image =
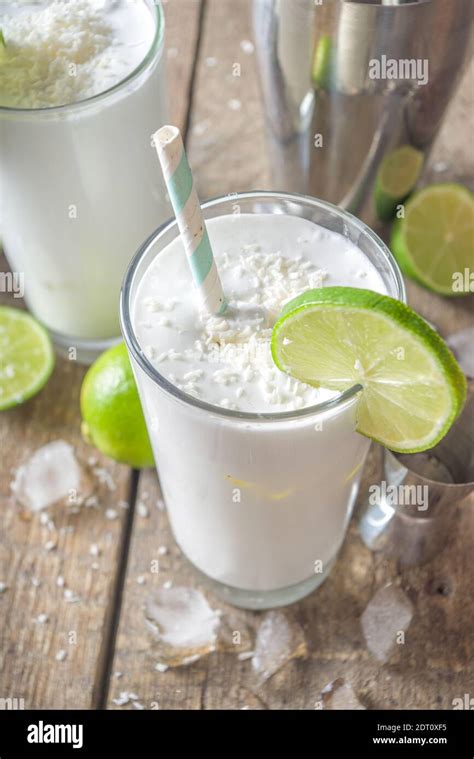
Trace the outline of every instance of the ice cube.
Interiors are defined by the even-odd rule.
[[[329,683],[322,691],[323,703],[324,709],[333,710],[365,710],[365,708],[358,699],[351,685],[345,682],[341,677]]]
[[[363,631],[368,648],[375,658],[382,662],[387,661],[395,644],[404,642],[404,633],[409,627],[413,614],[413,604],[402,590],[392,584],[388,584],[377,591],[362,614],[361,621]]]
[[[131,702],[138,701],[138,696],[134,693],[126,691],[121,691],[118,697],[112,699],[113,703],[118,706],[122,706],[127,705]]]
[[[248,623],[248,618],[246,614],[240,610],[236,609],[229,609],[221,620],[221,624],[219,630],[218,649],[224,651],[239,654],[245,651],[250,659],[253,655],[254,630]]]
[[[220,612],[212,609],[203,594],[196,589],[180,586],[167,589],[158,589],[148,600],[146,606],[146,620],[160,646],[159,658],[165,663],[171,666],[178,666],[189,663],[203,655],[216,649],[218,632],[220,625]]]
[[[81,469],[76,459],[71,445],[62,440],[56,440],[36,450],[34,454],[23,464],[17,469],[14,481],[10,485],[15,496],[20,503],[31,511],[38,511],[72,494],[76,496],[79,492],[81,487]]]
[[[447,340],[447,344],[453,351],[464,373],[470,378],[474,378],[474,327],[471,326],[452,335]]]
[[[268,679],[291,659],[307,656],[307,648],[302,628],[294,621],[290,621],[282,611],[270,611],[264,617],[257,631],[255,650],[252,660],[253,669],[263,682]]]

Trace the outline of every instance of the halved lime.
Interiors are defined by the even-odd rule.
[[[452,296],[461,295],[471,291],[470,286],[474,269],[474,196],[465,187],[452,183],[447,183],[428,186],[413,195],[405,206],[405,216],[394,223],[391,239],[391,248],[403,272],[434,292]]]
[[[23,310],[2,306],[0,310],[0,410],[4,410],[22,403],[32,397],[42,389],[50,376],[54,366],[54,353],[48,333],[33,317]]]
[[[328,35],[322,35],[316,45],[313,62],[312,75],[313,84],[322,89],[327,89],[330,85],[333,50],[332,38]]]
[[[466,380],[454,357],[437,333],[409,307],[394,299],[368,290],[346,287],[328,287],[308,291],[288,303],[273,329],[272,342],[272,356],[279,369],[309,384],[341,392],[359,384],[362,388],[357,410],[357,431],[393,450],[403,452],[416,452],[431,448],[445,435],[462,408],[466,394]]]
[[[377,215],[380,220],[387,221],[392,218],[398,205],[402,203],[413,189],[417,182],[423,165],[424,156],[422,152],[409,145],[403,145],[385,155],[378,170],[374,191],[374,202]]]

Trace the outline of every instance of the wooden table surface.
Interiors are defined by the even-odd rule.
[[[151,591],[167,582],[197,586],[172,539],[165,511],[156,508],[161,494],[155,471],[136,473],[101,456],[81,440],[78,394],[85,368],[59,357],[52,379],[35,399],[0,416],[2,467],[0,482],[0,581],[8,586],[0,596],[0,697],[24,698],[25,708],[132,708],[112,703],[120,691],[135,692],[144,707],[165,709],[314,708],[325,685],[337,677],[344,677],[366,708],[451,708],[453,698],[474,693],[474,564],[473,560],[474,500],[464,502],[459,523],[440,555],[425,566],[400,571],[393,562],[367,550],[358,536],[354,520],[334,571],[320,589],[304,601],[284,610],[289,618],[297,620],[305,631],[309,652],[308,658],[291,661],[263,685],[255,685],[249,661],[242,661],[233,653],[214,653],[189,666],[156,672],[157,648],[145,625],[143,607]],[[201,198],[248,189],[271,188],[255,56],[239,44],[252,38],[248,0],[171,0],[165,3],[171,118],[185,130],[190,159],[196,171]],[[49,510],[50,526],[20,510],[9,489],[13,471],[40,446],[59,437],[71,443],[84,466],[99,466],[110,474],[110,481],[99,487],[99,508],[82,508],[78,514],[59,506]],[[415,614],[404,643],[383,667],[366,650],[359,619],[374,591],[389,581],[399,584],[414,603]],[[431,163],[446,162],[450,178],[474,178],[474,159],[468,131],[472,121],[473,67],[461,84],[435,147]],[[474,322],[474,297],[454,301],[440,298],[409,283],[409,301],[446,335]],[[236,629],[254,629],[261,614],[239,611],[234,614]],[[376,481],[376,451],[366,467],[365,482]],[[169,551],[160,558],[160,573],[149,571],[163,544]],[[231,610],[209,594],[212,607]],[[232,76],[233,63],[241,63],[241,77]],[[40,613],[49,615],[45,624],[34,621]],[[116,519],[105,517],[109,508],[116,510]],[[54,544],[52,551],[44,548],[50,539]],[[90,554],[94,543],[100,556]],[[74,593],[65,598],[65,587]]]

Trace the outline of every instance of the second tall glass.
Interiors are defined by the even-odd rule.
[[[103,93],[69,105],[33,109],[0,107],[0,213],[1,237],[11,269],[24,277],[26,302],[30,310],[50,331],[56,344],[64,350],[76,348],[78,360],[89,361],[120,336],[118,305],[120,286],[131,253],[152,230],[170,216],[170,208],[151,142],[151,134],[167,120],[165,96],[164,19],[161,4],[150,0],[140,0],[146,7],[154,32],[151,47],[140,65],[125,79]]]

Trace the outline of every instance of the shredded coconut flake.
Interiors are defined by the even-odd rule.
[[[151,39],[152,29],[134,42],[122,39],[114,20],[130,12],[130,3],[106,2],[102,0],[54,0],[33,4],[13,1],[2,13],[1,25],[6,44],[0,68],[0,105],[25,108],[52,107],[74,103],[96,95],[118,84],[138,65]]]

